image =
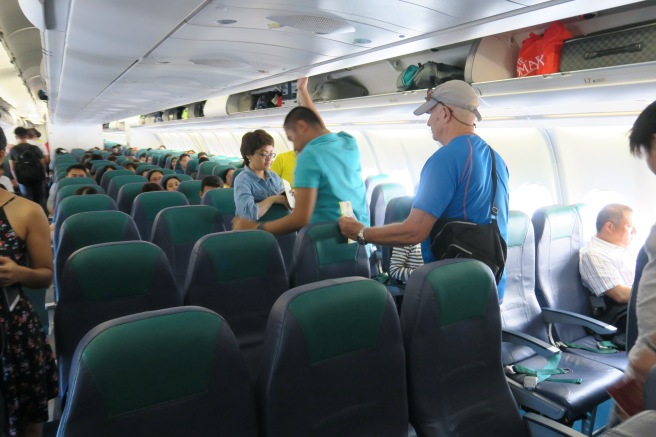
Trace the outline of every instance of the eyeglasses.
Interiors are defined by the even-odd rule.
[[[262,159],[267,160],[271,160],[275,158],[276,157],[276,153],[268,153],[270,154],[264,153],[260,153],[258,154]]]

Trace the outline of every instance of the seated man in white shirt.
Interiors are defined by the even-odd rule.
[[[595,296],[606,296],[616,303],[624,305],[628,303],[634,278],[636,258],[629,250],[633,237],[636,232],[632,220],[632,209],[627,206],[619,204],[608,204],[598,214],[596,223],[597,233],[592,239],[589,245],[580,250],[579,268],[583,283]]]

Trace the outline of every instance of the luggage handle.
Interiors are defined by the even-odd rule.
[[[583,57],[587,60],[598,58],[611,55],[626,53],[638,52],[642,50],[642,43],[634,43],[621,47],[613,48],[605,50],[593,51],[586,52]]]

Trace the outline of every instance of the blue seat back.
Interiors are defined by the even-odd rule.
[[[182,181],[178,187],[177,191],[182,193],[186,196],[188,200],[190,205],[200,205],[201,202],[200,193],[202,181],[197,180]]]
[[[142,184],[147,182],[147,179],[143,176],[132,174],[130,175],[122,175],[111,179],[107,193],[111,197],[116,200],[118,199],[118,195],[121,187],[129,183],[141,182]]]
[[[131,214],[143,240],[151,240],[152,227],[156,217],[159,212],[166,208],[176,206],[184,206],[188,205],[188,200],[183,194],[178,192],[159,191],[140,193],[134,200]]]
[[[117,209],[127,214],[131,214],[133,204],[134,200],[142,191],[144,184],[143,182],[135,182],[131,183],[128,183],[122,186],[119,190],[117,201]]]
[[[56,252],[59,239],[60,229],[63,223],[66,219],[74,214],[83,212],[113,210],[117,209],[116,203],[109,196],[102,194],[94,195],[72,196],[62,200],[56,211],[54,223],[53,245]]]

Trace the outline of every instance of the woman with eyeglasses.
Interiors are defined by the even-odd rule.
[[[289,208],[284,191],[282,180],[278,175],[269,169],[276,155],[274,151],[274,141],[270,134],[260,129],[252,132],[248,132],[243,136],[240,151],[244,161],[244,170],[234,179],[233,183],[237,216],[247,218],[255,221],[262,217],[269,210],[273,204],[282,204]]]

